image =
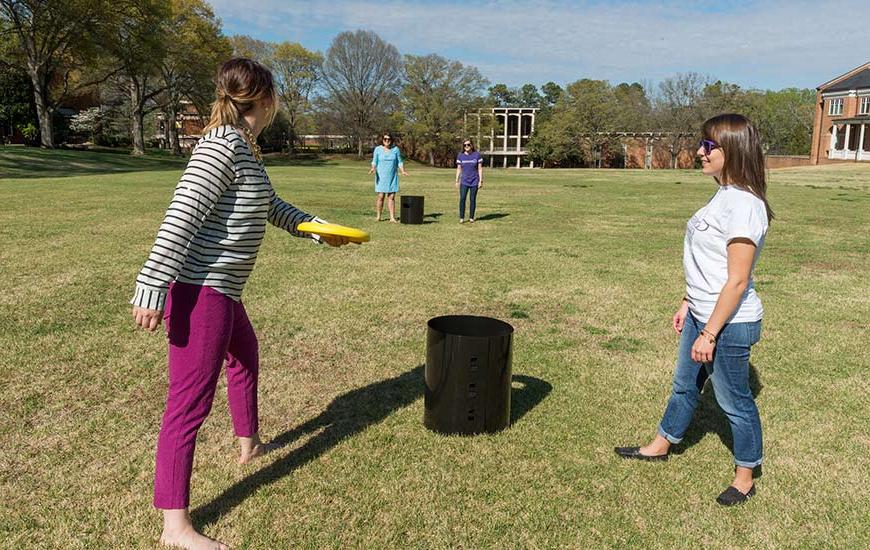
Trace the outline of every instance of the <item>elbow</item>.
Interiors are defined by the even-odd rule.
[[[746,277],[741,277],[739,278],[729,278],[726,284],[727,287],[733,289],[737,294],[741,295],[746,291],[749,285],[749,279]]]

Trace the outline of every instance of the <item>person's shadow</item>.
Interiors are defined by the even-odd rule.
[[[200,529],[215,522],[237,506],[257,490],[278,480],[322,455],[344,439],[364,431],[367,427],[383,420],[396,411],[411,404],[424,394],[423,364],[392,378],[350,391],[335,398],[320,415],[277,436],[271,442],[284,447],[306,434],[319,432],[306,443],[286,456],[239,481],[209,502],[191,512],[192,522]],[[515,375],[512,380],[521,384],[521,388],[512,388],[512,400],[511,423],[518,421],[545,397],[553,389],[549,383],[531,376]]]
[[[724,413],[716,401],[712,384],[709,380],[705,380],[701,395],[691,423],[681,443],[673,446],[670,453],[679,455],[701,441],[706,434],[711,432],[715,433],[729,450],[733,450],[733,439],[730,426]],[[749,369],[749,383],[753,396],[757,399],[763,388],[754,365],[750,362]],[[753,474],[759,478],[761,474],[760,465]]]
[[[497,212],[497,213],[486,214],[486,215],[476,218],[476,221],[482,221],[493,220],[503,218],[510,215],[506,213]]]

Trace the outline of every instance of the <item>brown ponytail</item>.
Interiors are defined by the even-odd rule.
[[[269,116],[266,126],[271,124],[277,112],[277,97],[271,72],[265,67],[256,61],[246,58],[234,58],[222,64],[217,74],[216,83],[215,100],[212,104],[210,120],[202,132],[206,133],[212,129],[224,125],[229,125],[237,127],[241,125],[243,115],[251,109],[255,103],[264,99],[268,99],[270,103]]]

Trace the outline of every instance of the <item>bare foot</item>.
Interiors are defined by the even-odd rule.
[[[165,526],[160,539],[160,544],[170,547],[182,548],[190,550],[230,550],[227,545],[198,533],[190,524],[179,529],[169,530]]]
[[[239,458],[238,463],[243,465],[280,447],[280,445],[272,443],[258,443],[249,450],[243,450]]]
[[[389,221],[392,223],[399,223],[397,219],[393,218],[392,217]]]
[[[376,216],[375,218],[376,222],[380,222],[381,221],[381,217],[380,216]]]

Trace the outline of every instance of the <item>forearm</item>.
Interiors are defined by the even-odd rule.
[[[735,312],[748,286],[748,281],[744,280],[733,280],[729,279],[722,288],[713,311],[705,327],[706,331],[714,335],[718,335],[722,328]]]
[[[298,232],[296,228],[300,223],[315,220],[315,216],[308,214],[279,198],[277,195],[273,194],[270,200],[270,206],[268,214],[268,220],[272,225],[285,230],[298,237],[310,237],[310,234]]]

